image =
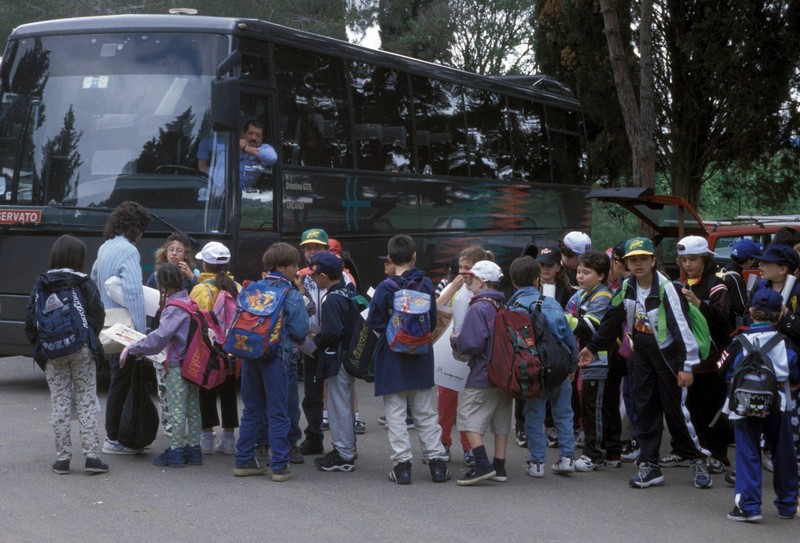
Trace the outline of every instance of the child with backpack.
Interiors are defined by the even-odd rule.
[[[686,404],[697,432],[701,445],[712,453],[707,463],[710,473],[722,473],[730,463],[727,457],[728,429],[724,423],[713,423],[723,405],[726,389],[724,381],[717,372],[716,363],[721,353],[728,344],[734,327],[730,311],[729,292],[724,282],[716,273],[715,253],[710,250],[706,239],[699,236],[686,236],[677,243],[677,261],[680,271],[681,291],[688,303],[698,308],[707,321],[712,340],[709,352],[693,369],[694,382],[687,392]],[[660,464],[665,467],[688,465],[687,461],[674,451],[660,460]]]
[[[631,334],[634,360],[632,366],[633,396],[640,449],[638,461],[639,472],[629,479],[629,485],[637,489],[663,484],[664,480],[659,463],[659,452],[665,417],[673,442],[674,451],[690,461],[694,474],[694,485],[698,488],[710,488],[712,484],[705,461],[710,453],[701,447],[685,405],[687,389],[693,382],[692,368],[699,363],[699,346],[691,329],[688,305],[684,297],[667,277],[655,270],[656,262],[653,243],[647,238],[637,237],[626,241],[624,258],[631,273],[615,296],[597,331],[579,354],[579,362],[586,364],[598,353],[612,347],[625,323]]]
[[[199,396],[201,419],[201,447],[203,454],[211,454],[215,451],[225,455],[235,455],[235,440],[234,431],[239,425],[237,393],[236,387],[237,375],[233,371],[221,385],[210,390],[200,389]],[[238,295],[240,288],[228,271],[231,255],[227,247],[221,243],[213,241],[206,244],[195,257],[202,262],[203,271],[198,278],[198,284],[191,289],[190,297],[195,301],[201,310],[213,310],[220,295],[225,291],[234,301]],[[217,399],[219,395],[220,404],[222,433],[219,443],[214,447],[214,427],[221,424],[217,407]]]
[[[445,461],[446,453],[441,441],[441,429],[437,422],[437,414],[433,404],[434,368],[433,351],[429,342],[424,344],[424,331],[407,331],[411,342],[416,343],[416,352],[399,352],[402,345],[392,347],[390,339],[395,324],[405,315],[398,314],[404,309],[406,299],[425,302],[423,295],[427,295],[428,304],[421,304],[429,309],[416,315],[416,322],[426,324],[428,338],[437,321],[436,304],[431,302],[434,292],[433,286],[423,271],[416,268],[416,244],[410,236],[400,234],[388,241],[388,258],[395,266],[395,273],[379,284],[371,301],[367,321],[368,326],[379,334],[375,355],[375,395],[383,397],[385,417],[392,454],[393,468],[389,474],[389,480],[401,484],[411,484],[411,446],[406,420],[406,405],[410,404],[412,418],[423,450],[423,459],[428,461],[433,482],[444,482],[450,477]]]
[[[203,457],[200,446],[200,426],[199,387],[181,377],[181,367],[186,356],[189,339],[191,315],[186,310],[170,302],[182,302],[196,307],[189,297],[183,286],[183,277],[177,265],[166,263],[157,269],[157,279],[162,298],[161,302],[162,308],[158,328],[139,341],[127,347],[120,356],[120,367],[125,364],[127,356],[144,356],[157,354],[167,348],[167,357],[164,363],[166,370],[167,397],[173,424],[170,446],[153,460],[153,465],[181,468],[187,465],[202,465]]]
[[[560,346],[567,350],[573,362],[570,375],[561,379],[561,383],[550,383],[542,387],[541,396],[530,398],[525,401],[525,429],[527,437],[527,447],[530,453],[527,472],[530,477],[539,478],[544,477],[547,441],[544,429],[544,425],[547,403],[551,404],[553,422],[558,433],[559,460],[550,467],[556,473],[565,475],[575,471],[575,445],[573,429],[573,411],[571,405],[572,386],[571,382],[578,367],[574,362],[577,350],[573,335],[569,328],[562,308],[555,299],[543,296],[539,289],[541,284],[539,263],[529,256],[514,259],[509,270],[512,284],[516,290],[508,302],[509,307],[522,307],[531,313],[541,300],[541,312],[548,328]]]
[[[357,308],[351,300],[357,293],[353,283],[345,284],[343,277],[343,260],[331,252],[324,251],[317,253],[311,257],[308,268],[301,270],[300,275],[309,275],[319,288],[328,291],[323,301],[320,314],[320,330],[314,337],[314,342],[317,347],[316,357],[318,361],[316,379],[327,380],[328,406],[328,419],[333,448],[329,453],[314,460],[315,467],[323,471],[337,471],[350,472],[354,470],[356,443],[354,428],[354,409],[353,400],[354,378],[347,371],[342,361],[343,351],[349,329],[349,322]]]
[[[800,369],[796,353],[791,342],[777,332],[776,327],[784,308],[780,293],[770,288],[761,288],[752,294],[750,312],[753,324],[734,339],[722,358],[729,361],[721,368],[731,386],[730,400],[725,404],[725,409],[734,425],[736,449],[736,473],[734,507],[727,515],[728,519],[736,521],[755,522],[762,519],[762,473],[760,439],[762,434],[771,452],[774,468],[773,485],[776,495],[775,503],[780,519],[793,519],[796,514],[798,495],[798,473],[788,411],[792,401],[787,383],[795,388],[800,382]],[[772,377],[772,390],[752,392],[746,390],[760,388],[747,386],[754,383],[748,377],[757,379],[755,383],[765,383]],[[772,397],[768,409],[766,398]]]
[[[723,280],[729,292],[730,311],[736,328],[743,327],[748,310],[747,303],[749,296],[747,289],[747,283],[744,277],[744,271],[756,268],[758,263],[755,257],[762,254],[764,247],[762,243],[745,238],[738,241],[731,246],[730,257],[731,262],[729,266],[718,273]]]
[[[53,429],[55,436],[57,458],[51,469],[58,474],[68,474],[72,453],[70,429],[72,403],[77,406],[83,452],[85,457],[85,471],[90,474],[108,472],[108,466],[98,457],[100,452],[97,423],[96,360],[103,355],[97,338],[104,324],[105,313],[96,284],[83,271],[86,245],[74,236],[64,235],[56,240],[50,252],[49,271],[39,276],[28,303],[26,317],[26,335],[34,346],[34,360],[45,372],[51,396]]]
[[[584,454],[574,462],[576,471],[590,472],[607,467],[620,467],[621,444],[620,440],[621,426],[619,415],[619,389],[609,388],[609,353],[602,352],[587,364],[582,364],[580,375],[582,382],[580,393],[582,421],[585,434]],[[610,263],[606,254],[590,250],[578,256],[576,279],[580,288],[567,305],[567,319],[579,345],[585,345],[599,325],[610,304],[611,293],[605,284],[609,276]]]
[[[265,412],[268,420],[268,440],[272,454],[270,462],[273,481],[284,482],[294,477],[289,465],[290,457],[289,372],[292,367],[293,344],[303,341],[309,331],[309,319],[303,298],[293,282],[299,268],[299,252],[288,243],[273,243],[261,258],[267,273],[265,278],[248,286],[243,292],[251,292],[254,299],[248,301],[249,308],[273,306],[276,310],[269,315],[270,329],[263,337],[253,336],[246,341],[269,342],[269,348],[265,345],[264,351],[256,358],[244,358],[241,375],[241,398],[243,405],[239,436],[236,445],[234,476],[264,475],[269,469],[256,457],[256,445],[263,433]],[[237,330],[235,321],[231,332]],[[231,336],[229,332],[226,350]]]
[[[465,276],[465,284],[473,295],[460,332],[451,336],[451,345],[460,354],[470,356],[469,364],[470,368],[464,392],[458,395],[458,425],[466,434],[475,458],[475,466],[456,482],[461,486],[470,486],[487,479],[503,482],[508,481],[505,466],[506,450],[511,423],[513,400],[506,391],[493,385],[489,380],[487,366],[491,362],[495,319],[499,309],[505,303],[505,297],[498,287],[503,274],[499,266],[490,261],[478,261]],[[483,438],[488,430],[494,434],[495,451],[493,461],[489,461]]]

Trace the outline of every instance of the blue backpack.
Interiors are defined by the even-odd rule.
[[[424,354],[430,350],[432,342],[431,326],[429,314],[431,307],[431,295],[415,290],[413,282],[408,283],[406,288],[402,288],[390,279],[385,279],[399,290],[394,293],[392,310],[386,330],[388,344],[392,351],[408,354]]]
[[[42,277],[37,279],[35,300],[37,336],[45,357],[51,360],[63,357],[78,351],[84,345],[90,342],[90,338],[92,333],[86,315],[84,295],[76,286],[65,286],[57,290],[50,290],[43,284]]]
[[[237,299],[237,308],[224,343],[224,351],[234,356],[252,360],[276,357],[281,342],[283,323],[283,309],[291,286],[276,286],[265,280],[251,283],[241,290]]]

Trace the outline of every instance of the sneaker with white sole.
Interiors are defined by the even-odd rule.
[[[201,432],[200,442],[201,452],[204,454],[213,454],[214,450],[214,432]]]
[[[669,454],[660,458],[659,463],[660,467],[687,467],[691,464],[690,460],[679,455],[674,453]]]
[[[574,467],[575,471],[582,472],[590,472],[599,470],[603,469],[604,465],[603,461],[594,462],[587,456],[583,455],[578,459],[574,461]]]
[[[640,448],[635,448],[621,454],[620,459],[624,462],[637,463],[640,452]]]
[[[347,472],[352,472],[355,468],[353,459],[347,460],[341,457],[337,450],[335,448],[324,456],[316,458],[314,461],[314,465],[320,470],[330,472],[336,471]]]
[[[694,473],[694,486],[699,489],[706,489],[712,487],[713,482],[709,474],[708,467],[705,459],[697,459],[692,462],[691,468]]]
[[[549,427],[545,429],[545,433],[547,441],[547,447],[554,448],[558,448],[558,430],[553,427]]]
[[[103,445],[102,452],[106,454],[127,455],[137,455],[141,453],[144,449],[134,449],[126,447],[118,442],[106,438]]]
[[[235,439],[229,435],[223,434],[220,441],[214,449],[215,451],[224,455],[234,455],[236,452],[235,443]]]
[[[742,522],[757,522],[763,519],[762,514],[758,513],[747,513],[743,511],[737,506],[736,506],[727,514],[727,518],[730,520]]]
[[[527,472],[528,476],[535,478],[542,478],[545,474],[545,470],[544,463],[540,461],[529,460],[527,463]]]
[[[636,488],[647,488],[651,486],[658,486],[664,484],[664,478],[659,466],[651,463],[643,462],[638,465],[639,469],[637,474],[629,478],[629,486]]]
[[[457,485],[462,486],[472,486],[482,481],[494,478],[497,474],[493,466],[490,464],[487,466],[482,468],[476,467],[471,468],[466,474],[457,480]]]
[[[711,457],[707,461],[708,471],[712,474],[722,474],[725,470],[725,466],[721,460]]]
[[[774,468],[773,461],[770,455],[765,452],[762,457],[762,463],[763,469],[771,473],[774,473]]]
[[[584,447],[585,445],[585,434],[584,430],[580,429],[574,432],[575,439],[575,446],[580,447]]]
[[[522,448],[526,448],[527,447],[527,443],[528,441],[526,433],[521,430],[516,432],[516,445]]]
[[[610,460],[606,459],[603,463],[604,463],[604,467],[609,468],[619,468],[623,465],[621,460]]]
[[[476,460],[475,461],[475,456],[472,450],[468,450],[464,451],[464,464],[469,467],[471,467],[475,466]]]
[[[575,472],[575,459],[572,457],[559,457],[558,461],[551,465],[551,470],[558,474],[562,474],[566,475]]]

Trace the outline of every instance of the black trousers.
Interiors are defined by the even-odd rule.
[[[632,393],[637,421],[638,438],[641,451],[638,462],[659,463],[661,439],[665,419],[671,436],[674,452],[688,459],[707,458],[708,452],[702,449],[689,412],[685,404],[688,389],[678,387],[674,348],[667,348],[662,354],[653,335],[634,332],[633,387]]]
[[[315,379],[318,362],[316,358],[303,354],[304,383],[304,396],[302,402],[302,409],[307,422],[307,426],[305,432],[306,436],[311,436],[322,439],[323,435],[322,427],[323,409],[324,379],[320,379],[317,383]]]
[[[728,427],[724,417],[719,418],[713,427],[709,426],[722,408],[727,396],[727,389],[725,381],[715,372],[694,375],[693,385],[689,388],[686,404],[689,410],[702,446],[710,451],[712,456],[721,461],[727,462]]]
[[[120,355],[109,356],[108,360],[110,372],[110,382],[106,402],[105,427],[107,438],[112,441],[117,440],[122,410],[130,388],[132,380],[132,371],[133,365],[141,362],[132,360],[135,357],[130,357],[127,363],[120,369],[119,362]]]
[[[619,403],[620,391],[618,382],[610,379],[583,379],[582,383],[581,402],[583,426],[585,437],[584,455],[596,462],[603,459],[612,460],[619,460],[621,455],[621,420],[619,410]]]
[[[237,381],[235,375],[228,375],[225,381],[216,388],[210,390],[200,387],[199,399],[201,418],[201,428],[211,428],[220,425],[220,419],[217,408],[217,396],[220,400],[220,405],[222,428],[237,428],[239,425],[239,419],[237,397]]]

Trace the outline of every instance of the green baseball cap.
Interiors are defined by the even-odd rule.
[[[316,228],[307,230],[302,234],[301,239],[300,245],[306,245],[304,244],[314,243],[327,246],[329,242],[329,238],[327,233],[321,229]]]
[[[636,237],[627,241],[625,245],[625,253],[623,258],[627,258],[631,256],[640,255],[648,255],[652,256],[654,253],[654,247],[652,242],[650,239],[643,237]]]

